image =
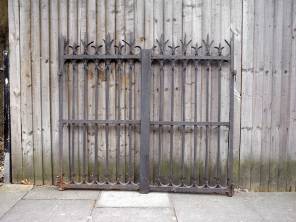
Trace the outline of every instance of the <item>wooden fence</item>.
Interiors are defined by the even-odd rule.
[[[209,34],[216,44],[230,38],[231,32],[234,32],[236,81],[235,86],[234,175],[235,184],[241,187],[256,191],[296,191],[296,45],[295,41],[296,25],[296,1],[290,0],[131,0],[9,0],[9,28],[11,97],[12,165],[13,182],[18,183],[53,184],[58,173],[58,40],[60,35],[66,36],[70,42],[79,41],[88,33],[88,38],[98,43],[104,39],[107,32],[117,41],[134,34],[137,45],[150,49],[162,33],[172,42],[176,43],[187,34],[187,38],[199,43]],[[221,105],[222,107],[221,120],[228,118],[228,97],[222,97]],[[194,96],[192,85],[193,78],[188,78],[186,95]],[[190,99],[186,106],[186,118],[191,119],[192,113]],[[228,79],[224,76],[222,80],[224,93],[228,88]],[[200,93],[204,93],[203,86],[205,80],[201,76],[200,81],[201,89]],[[200,108],[200,120],[204,115],[204,108]],[[211,112],[218,108],[212,103]],[[201,107],[205,101],[198,101]],[[216,101],[213,95],[212,101]]]

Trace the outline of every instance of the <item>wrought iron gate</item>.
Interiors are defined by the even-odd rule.
[[[59,109],[60,126],[59,138],[60,175],[57,182],[60,189],[102,189],[135,190],[145,193],[152,191],[203,193],[222,193],[232,196],[233,192],[232,177],[233,151],[233,113],[234,101],[233,36],[230,42],[225,41],[227,53],[222,53],[223,48],[221,44],[214,48],[208,36],[202,45],[191,45],[191,41],[186,41],[186,36],[180,41],[180,45],[171,44],[161,35],[153,49],[142,49],[135,45],[135,40],[114,42],[108,33],[102,45],[96,45],[85,38],[80,47],[77,43],[70,43],[60,38]],[[221,97],[227,92],[228,101],[228,120],[222,121]],[[222,73],[229,88],[222,94]],[[227,148],[222,151],[221,144],[227,140]],[[187,87],[191,89],[191,98],[188,102]],[[190,107],[191,117],[186,117],[188,111],[185,107]],[[186,81],[189,75],[192,81],[189,85]],[[214,108],[209,109],[216,106],[217,114],[213,114]],[[216,116],[215,122],[211,117]],[[198,83],[203,77],[202,83]]]

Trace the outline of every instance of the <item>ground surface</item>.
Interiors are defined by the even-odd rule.
[[[2,138],[1,137],[0,135],[0,183],[3,182],[4,165],[4,142]]]
[[[0,189],[0,221],[6,222],[11,221],[52,221],[57,222],[61,221],[66,222],[82,221],[95,222],[99,221],[110,222],[134,222],[138,221],[145,222],[168,222],[225,221],[229,222],[248,221],[256,222],[265,221],[287,222],[292,221],[296,221],[296,193],[239,193],[231,198],[225,196],[213,195],[168,194],[164,193],[159,193],[139,194],[138,192],[92,191],[58,191],[53,187],[35,187],[23,185],[3,185]]]

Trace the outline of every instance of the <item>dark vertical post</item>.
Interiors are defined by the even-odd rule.
[[[230,86],[229,84],[230,102],[229,121],[229,144],[228,155],[227,184],[228,186],[232,186],[232,181],[233,161],[233,136],[234,130],[233,132],[234,122],[234,82],[235,78],[234,61],[234,34],[232,33],[230,49],[230,54],[231,58],[230,63]]]
[[[59,76],[58,80],[59,90],[59,159],[60,169],[59,187],[60,190],[63,190],[63,143],[63,121],[62,123],[63,117],[63,89],[64,69],[64,37],[61,36],[59,40]]]
[[[4,170],[5,168],[4,177],[4,182],[7,183],[11,183],[11,138],[10,117],[10,101],[9,80],[9,62],[8,51],[4,51],[3,54],[3,63],[4,83],[4,133],[4,141],[5,165]]]
[[[149,49],[143,49],[141,52],[141,125],[140,148],[140,193],[149,193],[149,150],[150,144],[149,146],[150,138],[150,93],[151,71],[151,57],[152,51]]]

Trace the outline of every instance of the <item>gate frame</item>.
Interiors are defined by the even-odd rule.
[[[59,64],[60,68],[59,75],[59,152],[60,175],[57,178],[57,184],[60,190],[69,189],[94,189],[117,190],[138,190],[142,193],[147,193],[151,191],[179,192],[184,193],[210,193],[225,194],[232,197],[234,190],[234,186],[232,181],[233,167],[233,149],[234,105],[234,83],[236,73],[234,69],[234,33],[232,33],[230,43],[226,42],[230,48],[230,52],[228,56],[222,56],[222,50],[221,45],[217,49],[221,51],[218,56],[208,54],[204,56],[196,55],[186,55],[186,50],[184,55],[166,55],[162,54],[156,55],[152,55],[152,49],[141,49],[140,54],[134,55],[109,54],[111,53],[90,55],[86,53],[77,55],[75,52],[73,55],[65,54],[65,50],[66,42],[64,38],[60,36],[59,45]],[[63,127],[68,124],[85,124],[85,120],[63,120],[63,85],[65,71],[64,66],[67,60],[72,61],[78,60],[83,61],[88,59],[97,60],[127,60],[131,59],[140,61],[141,67],[141,117],[140,121],[130,120],[128,124],[140,124],[141,133],[140,134],[140,184],[92,183],[81,183],[77,184],[64,182],[63,159]],[[209,122],[207,119],[206,122],[195,122],[175,121],[171,122],[159,121],[150,121],[150,92],[152,65],[152,60],[171,60],[188,60],[207,61],[208,65],[212,60],[224,62],[229,62],[230,83],[229,86],[229,122]],[[187,126],[185,125],[204,126],[228,126],[229,130],[228,139],[227,164],[227,186],[224,187],[218,184],[217,186],[211,187],[207,183],[202,186],[194,185],[196,186],[159,186],[151,185],[149,179],[149,167],[150,131],[151,125],[171,125],[169,124]],[[95,124],[127,124],[126,121],[116,120],[87,120]],[[105,39],[109,38],[109,43],[104,40],[106,49],[111,48],[112,42],[108,33]],[[206,47],[211,47],[212,43],[209,44],[209,38],[207,37]],[[83,44],[86,50],[91,43],[85,44],[87,41]],[[124,41],[128,47],[132,47],[132,45]],[[73,44],[72,48],[76,49],[77,44]],[[95,46],[96,49],[102,46]],[[189,43],[185,46],[187,47],[191,41]]]

